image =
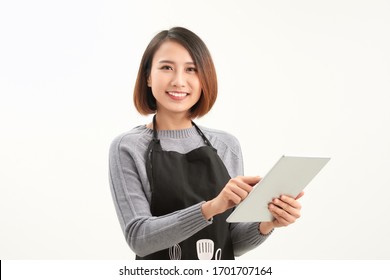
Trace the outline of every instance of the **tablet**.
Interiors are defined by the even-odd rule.
[[[272,221],[273,217],[268,209],[268,205],[273,199],[278,197],[283,194],[289,196],[296,197],[310,182],[320,171],[331,158],[313,157],[302,157],[282,156],[273,167],[259,183],[255,185],[249,194],[235,209],[229,216],[226,221],[230,223],[237,222],[251,222]]]

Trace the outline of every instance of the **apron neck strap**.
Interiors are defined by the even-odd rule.
[[[156,119],[156,115],[154,115],[153,118],[153,140],[158,140],[157,130]]]
[[[192,124],[196,129],[202,138],[205,144],[211,147],[213,146],[211,144],[207,138],[196,124],[192,121],[191,122]]]
[[[191,122],[192,124],[196,129],[199,134],[202,138],[205,144],[211,147],[213,147],[207,138],[196,124],[192,121]],[[156,122],[156,115],[154,115],[153,118],[153,140],[158,141],[158,136]]]

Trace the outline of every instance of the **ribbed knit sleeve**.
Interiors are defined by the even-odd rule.
[[[272,231],[269,234],[265,235],[260,234],[259,229],[259,223],[236,223],[231,225],[231,235],[233,243],[234,252],[235,256],[240,256],[249,251],[257,247],[261,244],[271,235]]]
[[[201,211],[201,205],[205,202],[202,202],[188,208],[186,208],[186,211],[180,211],[178,214],[178,220],[182,231],[184,235],[188,236],[187,237],[191,236],[200,230],[213,223],[212,222],[205,219]]]
[[[212,223],[206,220],[201,212],[201,203],[192,206],[163,216],[151,216],[148,192],[143,185],[148,184],[144,168],[144,161],[142,161],[143,156],[137,156],[133,154],[134,148],[138,151],[143,150],[138,141],[133,139],[131,135],[117,137],[113,142],[110,149],[109,163],[110,177],[110,186],[117,214],[127,242],[132,250],[139,256],[144,256],[157,251],[168,248],[186,239],[210,224]],[[128,145],[131,141],[132,145]]]

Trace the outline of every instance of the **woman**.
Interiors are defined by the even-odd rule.
[[[300,215],[300,203],[295,199],[284,195],[270,203],[269,209],[275,218],[273,222],[227,224],[226,219],[233,207],[242,201],[261,178],[257,176],[243,176],[243,167],[241,150],[237,139],[228,133],[203,127],[199,128],[191,119],[203,116],[212,108],[217,96],[217,79],[212,59],[206,45],[196,34],[182,27],[176,27],[159,33],[150,42],[142,58],[134,92],[134,101],[136,109],[143,115],[154,114],[152,123],[136,127],[130,131],[119,136],[113,141],[110,151],[110,179],[111,189],[119,220],[128,243],[139,259],[232,259],[256,247],[264,241],[276,227],[286,226],[294,222]]]

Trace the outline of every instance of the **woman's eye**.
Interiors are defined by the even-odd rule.
[[[186,70],[189,72],[197,72],[197,69],[195,67],[191,67]]]
[[[174,69],[170,66],[166,65],[163,66],[159,69],[166,70],[170,70]]]

